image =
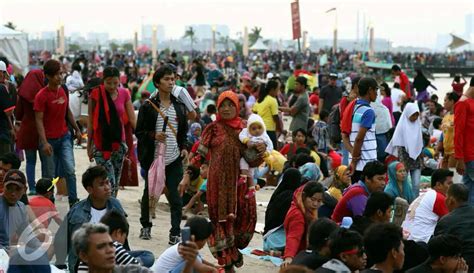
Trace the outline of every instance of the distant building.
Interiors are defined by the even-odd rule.
[[[201,40],[211,40],[212,38],[212,31],[213,25],[205,24],[198,24],[194,25],[190,25],[186,26],[184,31],[183,34],[184,36],[184,32],[192,26],[195,32],[196,39]],[[226,25],[215,25],[216,31],[216,39],[220,36],[224,37],[226,36],[230,36],[230,31],[228,26]]]
[[[91,32],[87,33],[87,40],[91,43],[99,45],[108,45],[109,39],[109,34],[107,33],[102,33]]]
[[[154,25],[143,25],[142,28],[141,43],[147,45],[147,46],[151,46],[152,42],[153,30]],[[162,25],[155,25],[157,29],[157,37],[158,43],[164,42],[166,38],[165,31],[165,27]]]
[[[57,38],[57,33],[54,31],[43,31],[45,32],[41,32],[41,38],[39,39],[46,40],[53,40]]]

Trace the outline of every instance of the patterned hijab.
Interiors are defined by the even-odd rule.
[[[239,116],[239,101],[238,97],[236,93],[230,90],[223,92],[219,97],[217,103],[217,110],[218,108],[219,109],[223,102],[227,99],[229,100],[235,105],[236,109],[236,113],[235,117],[226,120],[221,117],[218,110],[217,117],[217,122],[220,122],[234,129],[238,129],[239,130],[243,128],[242,120]]]

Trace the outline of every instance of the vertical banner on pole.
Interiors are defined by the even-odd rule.
[[[296,2],[291,3],[291,8],[292,22],[293,40],[300,39],[301,37],[301,27],[299,7],[299,3],[298,0],[294,1]]]

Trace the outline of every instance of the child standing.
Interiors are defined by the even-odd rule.
[[[265,125],[262,118],[256,114],[251,114],[248,120],[247,127],[242,130],[239,135],[239,138],[242,143],[248,145],[252,145],[260,143],[264,143],[266,146],[266,151],[264,157],[268,158],[273,150],[273,146],[272,142],[270,138],[267,134]],[[245,197],[249,198],[255,195],[255,187],[253,184],[253,180],[254,168],[250,168],[249,165],[244,158],[241,158],[240,162],[241,176],[240,174],[239,184],[247,183],[249,189]],[[249,177],[252,179],[247,179]]]
[[[312,132],[313,137],[318,146],[318,151],[327,155],[329,153],[330,145],[330,141],[327,122],[328,122],[329,115],[328,111],[325,110],[321,110],[319,115],[320,119],[321,120],[317,121]]]

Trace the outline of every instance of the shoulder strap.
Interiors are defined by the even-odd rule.
[[[155,104],[149,99],[145,100],[150,103],[154,109],[158,112],[163,119],[163,120],[165,119],[165,115],[163,113],[156,104]],[[172,124],[168,122],[167,124],[170,129],[173,133],[176,138],[177,138],[177,133],[175,129],[172,125]]]

